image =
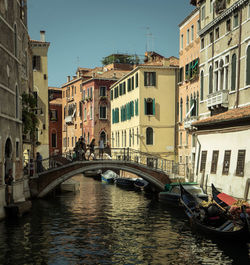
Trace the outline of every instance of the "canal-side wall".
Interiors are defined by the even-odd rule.
[[[5,200],[5,185],[0,185],[0,220],[4,219],[5,215],[4,207],[6,203]]]

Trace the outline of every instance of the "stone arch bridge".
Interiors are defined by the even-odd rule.
[[[87,171],[100,169],[103,170],[109,169],[118,170],[122,170],[133,173],[141,177],[146,180],[158,191],[163,191],[166,183],[170,183],[169,175],[165,171],[161,169],[156,167],[152,167],[132,161],[116,160],[93,160],[91,161],[78,161],[70,162],[61,166],[53,168],[41,173],[38,173],[35,177],[31,177],[29,182],[31,194],[32,197],[36,197],[41,198],[45,196],[63,182],[75,175]]]

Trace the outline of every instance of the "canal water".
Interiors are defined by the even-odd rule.
[[[52,198],[34,201],[31,212],[18,221],[6,220],[0,223],[0,264],[109,264],[218,264],[250,264],[249,255],[250,244],[235,244],[231,242],[216,242],[204,237],[192,234],[182,210],[170,209],[165,205],[152,198],[146,196],[142,193],[123,190],[113,185],[106,185],[92,179],[77,175],[76,179],[80,181],[81,187],[77,194],[65,193]]]

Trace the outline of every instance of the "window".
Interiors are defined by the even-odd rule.
[[[131,80],[131,88],[133,91],[135,86],[134,81],[134,75]]]
[[[149,145],[153,145],[153,129],[150,127],[149,126],[146,130],[146,144]]]
[[[127,90],[128,92],[131,91],[131,78],[127,79]]]
[[[246,85],[250,85],[250,44],[247,49],[246,60]]]
[[[122,95],[123,95],[123,90],[122,83],[120,83],[119,86],[119,94]]]
[[[110,99],[113,100],[113,88],[110,93]]]
[[[84,121],[86,121],[87,117],[87,110],[85,106],[84,111]]]
[[[156,86],[156,72],[144,72],[144,85],[147,86]]]
[[[114,98],[117,98],[119,96],[118,91],[118,86],[114,88]]]
[[[74,137],[72,137],[72,148],[74,145]]]
[[[179,78],[178,82],[180,83],[183,82],[183,74],[184,68],[182,67],[180,68],[179,69]]]
[[[219,61],[215,62],[214,77],[214,85],[215,91],[218,91],[218,87],[219,75],[218,62]]]
[[[101,96],[105,97],[106,95],[106,86],[101,86],[100,89],[100,96]]]
[[[183,101],[181,97],[180,106],[180,122],[182,122],[183,118]]]
[[[179,156],[179,163],[182,163],[182,156]]]
[[[19,158],[19,152],[20,154],[19,145],[19,141],[20,140],[16,141],[16,158]]]
[[[217,169],[217,165],[218,161],[219,151],[215,150],[217,151],[213,151],[212,159],[211,170],[211,174],[216,174]]]
[[[234,91],[235,91],[236,87],[236,54],[233,54],[232,58],[231,69],[231,90]]]
[[[148,115],[155,115],[155,99],[149,98],[145,99],[144,100],[144,111],[145,113],[143,114]]]
[[[228,19],[226,22],[226,31],[229,32],[231,31],[231,19]]]
[[[183,47],[183,33],[181,36],[180,44],[180,48],[182,51]]]
[[[194,25],[192,25],[191,28],[191,43],[194,39]]]
[[[239,24],[238,13],[235,13],[233,19],[233,24],[234,28],[238,26]]]
[[[201,88],[200,86],[201,93],[200,97],[202,101],[204,98],[204,73],[205,72],[201,71],[201,82],[200,80],[201,84],[200,83]]]
[[[200,29],[200,20],[198,20],[197,23],[197,31],[201,30]]]
[[[210,0],[210,13],[214,12],[213,11],[213,0]]]
[[[135,116],[138,116],[139,112],[138,109],[139,111],[138,106],[138,100],[139,99],[135,100]]]
[[[107,107],[105,106],[100,106],[100,115],[99,113],[100,117],[99,115],[100,119],[107,119]]]
[[[19,116],[19,92],[17,84],[16,86],[16,117],[18,120]]]
[[[180,141],[180,146],[182,146],[182,132],[180,132],[180,140],[179,143]]]
[[[56,148],[57,147],[56,134],[57,133],[52,133],[51,138],[52,144],[52,148]]]
[[[138,73],[136,73],[135,78],[135,86],[137,89],[138,85]]]
[[[201,7],[201,20],[204,20],[205,18],[205,5]]]
[[[204,49],[205,44],[204,43],[204,38],[201,38],[201,49]]]
[[[209,68],[209,94],[213,93],[213,69],[212,64]]]
[[[189,31],[191,30],[187,29],[187,45],[189,45]]]
[[[207,151],[202,151],[201,157],[200,172],[204,172],[205,170],[206,165]]]
[[[15,23],[14,28],[14,54],[17,58],[17,38],[18,40],[17,31],[17,27]]]
[[[236,169],[236,176],[244,176],[244,172],[245,158],[246,150],[238,150],[237,166]]]
[[[231,150],[226,150],[224,156],[223,168],[222,173],[224,175],[228,175],[229,171],[230,164]]]
[[[186,102],[186,115],[188,113],[189,109],[189,97],[187,95]]]
[[[83,102],[79,101],[79,116],[82,120],[82,103]]]
[[[35,70],[40,71],[41,69],[41,57],[39,56],[33,56],[32,60],[33,70]]]
[[[57,114],[57,110],[50,110],[50,121],[57,121],[58,119]]]
[[[91,104],[90,109],[90,119],[93,119],[93,108]]]
[[[219,39],[219,28],[218,26],[215,30],[215,38],[216,40]]]
[[[209,37],[210,35],[210,44],[214,43],[213,42],[213,32],[214,31],[210,32]]]

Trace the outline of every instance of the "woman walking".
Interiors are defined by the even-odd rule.
[[[90,153],[89,151],[88,161],[90,157],[93,153],[93,159],[95,159],[94,150],[95,144],[95,140],[94,137],[89,145],[89,149]]]

